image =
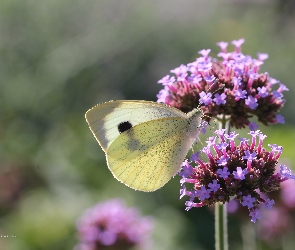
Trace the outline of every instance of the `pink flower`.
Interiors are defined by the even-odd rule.
[[[216,43],[221,49],[220,55],[221,60],[209,57],[210,49],[198,51],[202,56],[197,58],[194,62],[182,65],[170,71],[177,76],[175,77],[166,76],[159,81],[164,87],[157,96],[158,102],[162,102],[174,107],[178,108],[184,112],[188,112],[200,106],[208,123],[212,117],[218,118],[219,115],[225,115],[229,116],[231,126],[237,128],[242,128],[248,126],[250,122],[249,117],[257,116],[259,121],[266,125],[270,123],[284,123],[284,118],[278,114],[279,110],[284,106],[284,101],[282,92],[289,89],[281,83],[277,90],[271,90],[278,81],[268,76],[268,73],[259,73],[259,68],[267,58],[267,54],[258,54],[258,59],[255,59],[250,56],[241,53],[241,46],[245,41],[243,38],[232,42],[236,48],[234,52],[226,52],[227,42]]]

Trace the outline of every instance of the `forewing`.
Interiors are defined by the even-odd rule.
[[[169,181],[171,177],[175,175],[180,169],[182,163],[188,151],[194,141],[187,137],[187,130],[189,125],[187,120],[182,118],[165,118],[142,123],[119,135],[110,146],[107,152],[108,167],[116,178],[128,186],[135,189],[148,192],[153,191],[161,187]]]
[[[131,125],[133,127],[137,125],[148,121],[162,118],[175,117],[179,117],[187,119],[187,115],[176,108],[170,107],[164,104],[160,104],[155,102],[143,101],[122,101],[118,100],[116,101],[112,101],[100,104],[87,111],[85,115],[86,119],[91,130],[97,140],[105,152],[113,141],[120,135],[118,128],[119,124],[123,122],[129,122]]]

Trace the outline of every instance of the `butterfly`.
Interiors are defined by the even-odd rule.
[[[168,182],[173,176],[179,172],[182,163],[192,145],[197,139],[200,129],[200,118],[202,114],[199,109],[195,109],[187,114],[173,107],[167,105],[149,101],[117,100],[107,102],[97,105],[86,112],[85,117],[91,131],[105,153],[108,167],[115,178],[129,187],[134,189],[148,192],[156,190],[160,188]]]

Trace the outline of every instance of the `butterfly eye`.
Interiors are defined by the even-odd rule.
[[[132,129],[132,124],[128,121],[124,121],[126,122],[121,122],[118,126],[118,130],[121,134],[122,133],[130,129],[131,127]]]

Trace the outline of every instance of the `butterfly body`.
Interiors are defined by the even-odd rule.
[[[200,113],[196,110],[192,111],[188,115],[175,108],[166,105],[153,102],[143,101],[118,101],[107,102],[96,106],[86,112],[86,119],[93,134],[106,154],[107,163],[110,170],[117,179],[132,188],[143,191],[153,191],[161,187],[168,182],[170,178],[176,174],[180,169],[182,163],[188,151],[198,136],[199,130]]]

